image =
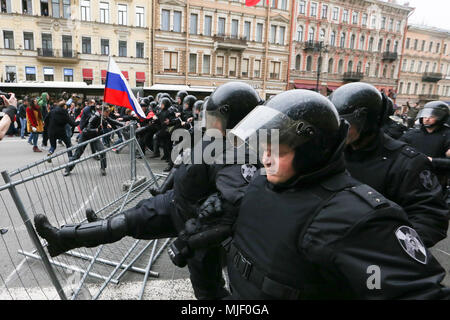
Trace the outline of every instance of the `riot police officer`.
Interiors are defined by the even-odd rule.
[[[179,112],[181,112],[182,111],[185,97],[189,95],[188,94],[185,90],[180,90],[179,92],[178,90],[175,100],[175,104],[176,102]]]
[[[442,189],[433,173],[430,163],[427,158],[405,143],[393,139],[382,132],[383,121],[390,102],[388,97],[379,93],[377,89],[368,83],[351,83],[338,88],[330,97],[331,102],[335,105],[340,116],[350,123],[350,127],[345,155],[348,170],[353,177],[375,189],[389,199],[402,206],[415,229],[419,234],[426,246],[430,247],[446,237],[448,227],[449,211],[444,199]]]
[[[433,101],[428,103],[422,108],[416,116],[420,123],[420,128],[410,129],[399,139],[409,144],[427,156],[435,169],[441,183],[445,187],[448,185],[447,180],[448,173],[450,169],[450,140],[450,127],[447,123],[449,116],[449,107],[445,102],[439,101]]]
[[[149,239],[175,237],[185,228],[185,221],[197,217],[199,204],[211,194],[220,191],[228,203],[234,203],[242,194],[241,187],[246,186],[247,182],[242,175],[240,165],[228,165],[222,160],[208,164],[204,161],[197,165],[193,158],[195,152],[191,152],[191,162],[180,164],[174,175],[173,188],[165,193],[140,202],[137,206],[107,219],[83,224],[67,225],[57,229],[51,225],[45,215],[36,215],[34,220],[38,234],[47,240],[48,244],[47,249],[52,257],[77,247],[91,247],[106,243],[111,243],[117,241],[126,236],[131,236],[138,239]],[[215,299],[225,297],[228,293],[224,287],[225,283],[222,276],[221,252],[217,246],[204,250],[197,250],[193,256],[188,261],[188,266],[195,295],[199,299]],[[214,108],[221,108],[222,116],[230,120],[222,122],[226,126],[221,129],[231,128],[260,102],[259,96],[251,86],[241,82],[230,82],[217,88],[211,97],[216,96]],[[210,138],[201,141],[200,149],[204,150],[213,142]],[[214,155],[220,160],[227,153]],[[232,190],[238,190],[237,196]]]
[[[223,243],[228,251],[228,271],[233,299],[423,299],[450,298],[450,290],[439,285],[446,273],[426,248],[402,209],[372,188],[357,181],[346,173],[343,154],[348,126],[344,120],[340,120],[336,109],[330,101],[317,93],[305,90],[290,90],[276,96],[250,113],[231,133],[241,140],[246,141],[250,133],[264,129],[268,130],[277,129],[279,134],[279,144],[273,139],[259,141],[263,151],[262,161],[266,174],[253,178],[241,202],[233,239]]]

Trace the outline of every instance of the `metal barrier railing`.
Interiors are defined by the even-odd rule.
[[[5,184],[0,186],[0,250],[2,265],[0,269],[0,299],[98,299],[109,283],[118,284],[125,275],[144,277],[140,298],[142,297],[148,277],[158,277],[159,273],[151,270],[153,264],[160,255],[169,241],[148,241],[131,239],[127,237],[115,243],[92,248],[79,248],[50,259],[45,249],[46,243],[37,236],[32,217],[38,214],[45,214],[53,225],[58,226],[65,224],[86,222],[85,209],[92,208],[100,218],[104,218],[117,214],[133,206],[140,200],[149,196],[148,188],[154,184],[158,186],[167,176],[162,174],[154,174],[136,140],[135,123],[107,133],[93,139],[55,153],[48,157],[11,172],[3,171],[2,174]],[[74,161],[69,161],[67,153],[96,140],[109,138],[116,134],[122,134],[129,131],[129,139],[101,151],[89,154]],[[107,159],[107,176],[100,175],[99,164],[94,158],[104,154]],[[76,165],[70,176],[62,176],[62,170],[72,165]],[[129,153],[112,153],[113,148],[127,148]],[[94,284],[100,288],[93,294],[91,285],[89,290],[87,284]],[[142,160],[137,161],[136,153],[140,154]]]

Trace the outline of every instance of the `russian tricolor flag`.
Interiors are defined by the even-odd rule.
[[[111,56],[110,55],[106,79],[104,93],[104,97],[103,101],[110,104],[119,106],[127,108],[132,110],[141,118],[147,118],[141,107],[130,88],[128,83],[124,76]]]

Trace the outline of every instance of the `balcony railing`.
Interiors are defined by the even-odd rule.
[[[305,51],[319,51],[323,46],[323,42],[311,41],[307,41],[303,43],[303,47]]]
[[[63,49],[64,50],[45,48],[37,48],[37,55],[39,59],[46,60],[50,60],[55,61],[59,60],[69,62],[74,62],[78,61],[79,57],[77,52],[73,50],[69,50]]]
[[[383,53],[383,61],[393,61],[397,60],[398,56],[397,52],[391,52],[387,51]]]
[[[213,36],[213,37],[215,49],[228,49],[241,51],[245,50],[247,46],[247,42],[246,38],[234,36],[218,35],[217,34]]]
[[[361,81],[363,77],[364,76],[362,72],[345,72],[343,76],[343,80],[345,81],[356,82]]]
[[[424,101],[433,101],[438,100],[440,99],[439,95],[429,94],[422,94],[420,95],[419,96],[419,100]]]
[[[431,82],[437,82],[443,78],[443,74],[441,73],[427,72],[425,73],[424,73],[422,77],[422,81]]]

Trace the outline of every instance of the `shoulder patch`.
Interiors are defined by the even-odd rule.
[[[415,149],[410,146],[406,146],[402,149],[401,153],[407,156],[407,157],[412,158],[418,155],[420,153],[415,150]]]
[[[423,170],[419,175],[419,179],[422,186],[427,190],[431,190],[435,187],[437,179],[434,174],[434,173],[429,170]]]
[[[348,190],[357,195],[367,203],[374,209],[385,205],[389,203],[387,199],[382,195],[372,188],[367,185],[361,184],[362,185],[354,186],[349,189]]]
[[[249,164],[243,164],[241,167],[241,173],[244,179],[248,182],[250,182],[255,174],[257,170],[256,166]]]
[[[401,246],[406,253],[412,258],[420,263],[425,265],[427,262],[427,253],[424,244],[415,230],[407,226],[401,226],[396,230],[395,234]]]

